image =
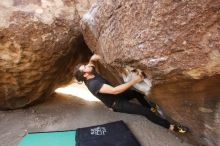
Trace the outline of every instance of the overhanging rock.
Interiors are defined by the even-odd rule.
[[[114,70],[114,73],[120,76],[126,66],[129,66],[140,69],[145,72],[152,81],[153,87],[151,98],[157,102],[167,113],[171,117],[189,126],[192,131],[188,138],[197,143],[205,145],[215,146],[219,145],[220,137],[219,113],[220,93],[218,89],[220,82],[219,76],[220,70],[220,0],[208,0],[204,1],[198,0],[193,1],[169,0],[161,1],[141,0],[137,1],[129,0],[123,0],[113,1],[109,0],[107,1],[100,1],[89,10],[83,17],[81,26],[83,31],[84,38],[89,48],[104,58],[103,65]]]

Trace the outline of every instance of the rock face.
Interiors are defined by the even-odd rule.
[[[161,107],[168,116],[186,125],[190,128],[191,132],[190,134],[186,135],[191,141],[197,145],[201,144],[207,146],[219,146],[220,134],[219,116],[220,114],[220,93],[219,89],[220,81],[220,76],[215,76],[207,78],[200,80],[187,80],[179,82],[170,83],[156,86],[152,90],[152,99],[161,106]]]
[[[96,3],[96,0],[76,0],[76,7],[78,12],[81,17],[89,10],[94,3]]]
[[[50,94],[57,85],[61,85],[69,81],[72,77],[71,71],[75,63],[80,62],[85,58],[88,57],[89,52],[83,52],[82,47],[77,42],[83,43],[79,30],[79,16],[76,11],[75,6],[75,2],[72,0],[9,0],[4,0],[0,2],[0,55],[0,109],[12,109],[22,107],[40,99],[42,99]]]
[[[104,57],[102,64],[112,69],[116,74],[120,75],[126,65],[140,69],[144,71],[152,81],[153,87],[151,97],[154,100],[165,110],[170,117],[190,127],[191,131],[187,136],[191,141],[199,144],[213,146],[220,145],[220,105],[220,92],[218,88],[220,83],[220,0],[196,0],[192,1],[178,0],[166,0],[162,1],[146,0],[132,1],[134,0],[123,0],[113,1],[109,0],[107,1],[100,1],[94,6],[83,16],[82,23],[82,28],[85,40],[91,50]]]

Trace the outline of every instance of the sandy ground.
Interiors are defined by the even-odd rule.
[[[65,95],[56,93],[53,95],[43,103],[24,109],[15,110],[9,111],[0,111],[0,146],[16,146],[22,138],[23,135],[28,131],[54,131],[74,129],[81,127],[91,126],[110,122],[119,120],[123,120],[128,126],[142,145],[143,146],[193,146],[188,144],[165,129],[157,125],[152,123],[144,117],[137,115],[132,115],[120,113],[113,112],[108,109],[102,105],[102,103],[95,101],[87,101],[77,97],[70,95]]]

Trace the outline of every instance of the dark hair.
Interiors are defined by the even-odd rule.
[[[82,64],[78,64],[74,69],[74,70],[73,74],[76,79],[78,82],[82,82],[86,80],[86,78],[84,76],[84,72],[80,70],[79,69]]]

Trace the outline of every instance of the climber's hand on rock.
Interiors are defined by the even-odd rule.
[[[91,58],[90,60],[93,61],[97,61],[101,59],[101,56],[100,56],[96,54],[94,54]]]
[[[132,81],[133,79],[134,83],[134,84],[138,83],[142,81],[143,81],[144,77],[141,75],[135,74],[134,73]]]
[[[95,54],[90,58],[89,63],[89,64],[95,66],[95,62],[98,62],[96,61],[101,60],[101,56],[100,56],[96,54]]]

